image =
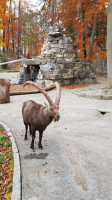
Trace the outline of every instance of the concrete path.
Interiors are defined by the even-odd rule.
[[[13,85],[15,83],[18,84],[19,78],[19,72],[9,72],[11,73],[7,72],[2,72],[4,73],[0,73],[0,78],[5,78],[10,80]]]
[[[42,94],[37,94],[17,96],[11,96],[11,103],[7,104],[0,104],[0,120],[8,126],[13,134],[17,143],[20,152],[22,176],[22,200],[112,200],[112,191],[111,187],[112,181],[112,100],[105,100],[91,99],[78,96],[74,93],[76,90],[69,90],[62,88],[62,96],[60,106],[60,112],[61,118],[59,122],[50,124],[44,133],[43,140],[43,150],[38,149],[38,132],[35,141],[35,153],[30,148],[31,138],[29,135],[27,141],[24,141],[24,136],[25,130],[21,113],[22,103],[27,100],[32,99],[39,103],[45,104],[46,101]],[[102,84],[89,85],[88,87],[77,90],[88,90],[98,88],[105,87],[107,83],[106,79],[101,80],[100,80]],[[49,92],[50,96],[55,100],[55,90]],[[103,109],[103,110],[108,111],[104,116],[98,111]]]

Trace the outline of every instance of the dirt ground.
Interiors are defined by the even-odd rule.
[[[10,92],[24,91],[35,91],[38,89],[36,88],[35,87],[31,85],[26,85],[28,86],[23,87],[23,84],[20,85],[16,84],[12,84],[10,88]]]
[[[23,88],[23,84],[20,85],[16,84],[12,84],[10,88],[10,92],[14,92],[25,91],[35,91],[38,89],[36,88],[35,87],[31,85],[28,85],[24,87]],[[85,84],[81,84],[83,85],[78,85],[66,86],[62,88],[69,89],[82,88],[88,86]],[[42,86],[43,90],[45,87],[46,86]]]

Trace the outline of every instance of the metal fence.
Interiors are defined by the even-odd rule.
[[[96,74],[103,75],[107,75],[107,60],[100,60],[96,61],[92,61],[93,66],[95,70]]]

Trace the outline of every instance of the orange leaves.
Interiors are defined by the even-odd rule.
[[[46,3],[44,4],[42,16],[41,17],[45,25],[46,24],[48,23],[53,24],[59,22],[61,13],[60,10],[61,1],[59,0],[46,0]]]
[[[10,178],[6,179],[4,182],[4,187],[6,187],[12,180],[11,176]]]
[[[68,86],[64,86],[64,88],[69,89],[82,88],[88,86],[86,84],[82,84],[80,85],[76,85]]]
[[[0,188],[0,195],[6,194],[5,193],[5,188]]]
[[[0,34],[0,42],[1,40],[0,46],[5,47],[18,49],[19,54],[24,52],[29,57],[33,57],[31,56],[38,55],[41,51],[42,41],[46,36],[43,30],[47,25],[59,22],[62,22],[68,35],[72,37],[73,41],[73,44],[75,51],[80,57],[82,59],[88,60],[90,41],[92,33],[94,21],[94,16],[97,12],[98,20],[97,25],[97,29],[94,42],[93,51],[93,59],[97,57],[97,59],[106,57],[106,47],[105,49],[106,43],[106,10],[107,0],[96,0],[98,1],[88,0],[46,0],[39,17],[37,17],[37,13],[34,13],[32,10],[28,9],[27,0],[20,0],[22,9],[17,12],[16,4],[11,7],[6,3],[10,0],[0,0],[0,28],[2,31]],[[20,16],[15,16],[18,12]],[[24,2],[24,7],[23,5]]]
[[[28,5],[28,1],[26,0],[24,0],[24,3],[27,7]]]
[[[1,46],[3,47],[8,46],[10,48],[9,44],[10,46],[9,42],[11,39],[10,34],[11,36],[10,28],[9,30],[10,26],[9,28],[9,22],[11,22],[12,15],[11,11],[9,7],[9,3],[8,5],[9,0],[1,0],[0,5],[0,20],[1,18],[0,23],[0,25],[3,31],[4,32],[1,32],[2,37],[1,40]],[[10,20],[9,18],[10,15]]]
[[[41,38],[46,38],[47,36],[46,32],[42,34],[41,33]]]
[[[106,47],[105,49],[106,43],[106,33],[105,35],[106,29],[106,8],[107,0],[99,0],[95,1],[89,0],[72,0],[66,1],[68,0],[63,0],[63,2],[61,8],[62,14],[62,18],[61,18],[66,29],[68,34],[74,39],[73,44],[75,51],[80,57],[82,59],[88,60],[89,53],[90,41],[92,33],[93,25],[94,21],[94,17],[97,12],[97,28],[94,42],[93,51],[93,59],[102,59],[106,57]]]

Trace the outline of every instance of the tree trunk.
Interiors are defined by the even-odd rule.
[[[55,10],[56,4],[56,0],[53,0],[52,3],[52,14],[51,25],[53,25],[55,21]]]
[[[5,43],[5,29],[4,27],[3,34],[3,43]],[[3,45],[3,52],[5,52],[5,47]]]
[[[112,89],[112,0],[109,0],[108,3],[107,18],[107,71],[108,81],[109,87],[111,87]]]
[[[97,12],[94,16],[93,26],[92,31],[91,39],[90,40],[89,52],[88,61],[90,62],[92,58],[93,52],[94,41],[96,33],[97,27]]]
[[[3,18],[3,24],[4,28],[3,33],[3,43],[5,43],[6,31],[5,33],[6,27],[6,25]],[[6,9],[4,7],[4,13],[3,11],[5,17],[6,13]],[[5,52],[5,47],[3,45],[3,52]]]
[[[12,34],[12,41],[13,53],[15,53],[15,29]],[[15,11],[16,9],[15,0],[14,1],[14,20],[16,16]]]
[[[83,34],[83,49],[84,55],[84,59],[85,61],[87,57],[86,44],[85,30],[85,9],[83,4],[82,2],[82,7],[81,8],[82,12],[82,16],[83,28],[84,29]]]
[[[20,25],[21,11],[21,0],[19,0],[19,14],[18,27],[18,44],[17,57],[18,59],[20,56],[20,46],[21,38]]]
[[[8,36],[7,49],[7,57],[8,55],[9,45],[10,41],[9,43],[10,39],[10,30],[11,18],[12,4],[12,0],[10,0],[9,7],[9,15],[8,24],[8,28],[7,33],[8,31]]]

